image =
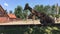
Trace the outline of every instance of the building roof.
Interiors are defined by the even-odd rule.
[[[15,14],[8,14],[9,18],[16,18]]]
[[[5,11],[1,5],[0,6],[0,11],[3,17],[6,16],[4,17],[8,17],[7,12]]]

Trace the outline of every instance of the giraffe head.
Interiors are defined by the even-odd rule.
[[[25,6],[24,10],[27,10],[29,8],[29,4],[27,3]]]
[[[28,10],[27,9],[29,10],[33,9],[29,6],[28,2],[25,6],[24,10]]]

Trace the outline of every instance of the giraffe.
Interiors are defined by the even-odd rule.
[[[53,19],[50,17],[48,17],[50,16],[42,12],[39,12],[33,9],[27,4],[26,3],[24,10],[28,10],[27,9],[31,11],[29,12],[33,13],[31,14],[37,16],[40,20],[41,25],[42,24],[46,24],[45,25],[49,23],[51,24],[55,23],[54,19]]]

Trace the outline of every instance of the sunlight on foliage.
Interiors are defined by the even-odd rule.
[[[54,30],[60,30],[56,27],[53,27]]]

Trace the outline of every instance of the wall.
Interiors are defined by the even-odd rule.
[[[9,18],[5,17],[0,17],[0,23],[4,22],[4,23],[9,21]]]

